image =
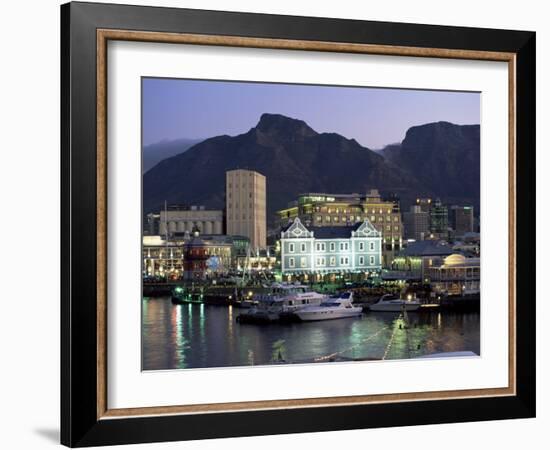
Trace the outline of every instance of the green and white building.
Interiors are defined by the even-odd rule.
[[[281,270],[283,275],[317,274],[358,273],[377,273],[381,270],[382,250],[382,237],[380,232],[367,220],[351,226],[317,227],[306,227],[298,218],[296,218],[281,231]]]

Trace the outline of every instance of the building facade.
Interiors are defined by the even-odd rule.
[[[447,206],[442,204],[442,202],[437,198],[436,201],[432,203],[430,210],[430,232],[432,236],[437,239],[448,239],[449,224],[448,221],[448,210]]]
[[[267,222],[266,221],[266,178],[261,174],[251,170],[238,169],[226,171],[226,212],[227,234],[232,235],[241,235],[249,238],[251,247],[255,249],[266,247]]]
[[[430,236],[430,213],[422,209],[421,205],[412,205],[409,211],[403,213],[404,236],[408,239],[423,240]]]
[[[348,227],[360,222],[368,221],[381,233],[383,264],[389,264],[395,253],[401,249],[403,244],[403,227],[400,209],[399,201],[395,199],[383,199],[377,189],[372,189],[366,195],[356,194],[334,194],[310,193],[301,195],[285,209],[277,212],[279,219],[280,226],[285,227],[296,218],[308,227]]]
[[[209,234],[223,234],[223,210],[213,210],[207,209],[203,206],[170,205],[164,210],[160,211],[158,216],[159,224],[158,229],[160,235],[172,234],[178,232],[186,232],[191,233],[197,228],[200,233]]]
[[[430,267],[429,272],[429,276],[433,291],[439,294],[458,295],[466,295],[479,294],[480,290],[480,258],[467,258],[463,255],[454,253],[445,258],[441,264]]]
[[[236,267],[242,252],[241,247],[248,240],[243,237],[235,237],[223,235],[200,235],[196,230],[195,235],[187,233],[176,233],[167,241],[161,236],[144,236],[142,248],[143,264],[143,275],[151,277],[163,277],[175,279],[185,278],[185,272],[204,272],[187,279],[192,279],[197,277],[202,279],[210,275],[214,276],[226,274]],[[193,252],[189,253],[189,243],[193,241]],[[188,261],[188,257],[195,258],[193,265]]]
[[[455,236],[463,236],[467,233],[470,233],[474,231],[474,210],[473,206],[461,206],[453,205],[450,212],[451,226],[455,232]]]
[[[453,248],[443,241],[435,240],[425,240],[411,243],[398,254],[393,261],[392,266],[392,271],[389,275],[398,276],[402,278],[414,280],[427,280],[429,270],[432,266],[442,264],[444,258],[453,253]]]
[[[295,218],[292,223],[282,230],[280,242],[281,266],[282,275],[305,274],[320,274],[357,272],[364,273],[378,273],[381,268],[381,260],[382,240],[381,233],[367,220],[345,227],[306,227],[299,218]]]

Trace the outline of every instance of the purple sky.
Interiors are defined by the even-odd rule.
[[[214,81],[143,78],[143,144],[148,145],[166,139],[171,140],[181,138],[206,138],[223,134],[234,135],[244,133],[256,125],[262,113],[277,113],[303,120],[318,132],[336,132],[348,138],[354,138],[361,144],[372,149],[380,148],[390,143],[401,142],[408,128],[431,122],[446,121],[458,124],[480,124],[480,94],[476,93],[326,86]]]

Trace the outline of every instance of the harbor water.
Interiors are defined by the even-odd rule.
[[[236,317],[244,311],[233,306],[219,306],[200,304],[173,305],[169,297],[144,298],[142,302],[142,370],[156,370],[300,363],[318,363],[334,361],[405,359],[443,352],[470,351],[480,355],[480,315],[476,312],[452,312],[448,311],[410,312],[404,316],[400,313],[370,312],[359,317],[316,322],[260,325],[236,323]]]

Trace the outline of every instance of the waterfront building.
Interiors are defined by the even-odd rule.
[[[404,234],[407,239],[422,240],[429,238],[430,234],[430,215],[429,211],[423,210],[421,205],[416,204],[411,206],[409,211],[403,213]]]
[[[437,294],[460,295],[479,294],[480,290],[480,258],[467,258],[461,254],[454,253],[444,258],[442,262],[429,268],[428,272],[428,276],[431,282],[432,290]]]
[[[349,227],[368,220],[381,234],[382,240],[382,262],[385,266],[390,263],[396,253],[403,247],[403,229],[399,201],[395,199],[383,199],[377,189],[373,189],[365,194],[354,193],[350,194],[340,194],[308,193],[300,195],[296,201],[290,203],[288,207],[278,212],[280,228],[285,227],[296,218],[300,219],[301,223],[308,227]]]
[[[237,265],[238,270],[245,270],[251,272],[265,271],[272,272],[278,270],[277,256],[274,248],[268,247],[264,249],[257,249],[256,251],[250,252],[243,257],[239,258],[237,262],[238,266]]]
[[[386,274],[389,277],[414,280],[425,280],[430,267],[440,264],[445,258],[453,253],[453,248],[443,241],[437,240],[425,240],[411,243],[398,254],[392,263],[392,270]]]
[[[207,253],[207,247],[204,241],[199,236],[199,232],[195,231],[192,236],[184,245],[184,266],[183,279],[188,280],[204,280],[207,274],[209,257]]]
[[[183,273],[183,269],[184,251],[183,246],[173,242],[167,242],[160,235],[154,236],[143,236],[142,241],[143,275],[150,277],[163,277],[175,279],[181,278]]]
[[[161,211],[158,216],[159,223],[158,228],[160,235],[171,235],[177,232],[183,233],[184,232],[192,233],[193,229],[198,229],[200,233],[209,234],[223,234],[223,211],[207,209],[203,206],[168,205],[166,209]],[[154,220],[154,214],[151,219]]]
[[[312,226],[306,227],[298,217],[297,217],[281,231],[280,247],[281,261],[281,269],[283,276],[310,274],[315,275],[319,278],[326,274],[360,273],[366,275],[378,273],[381,268],[382,234],[367,220],[348,226],[316,227]]]
[[[436,201],[432,203],[430,210],[430,232],[433,238],[440,239],[448,239],[448,230],[449,226],[448,219],[448,210],[447,206],[442,204],[442,202],[437,198]]]
[[[451,222],[451,226],[455,232],[455,236],[462,236],[466,233],[474,232],[474,210],[473,206],[459,206],[455,205],[451,207],[450,216]]]
[[[250,170],[239,169],[226,171],[226,212],[227,234],[232,235],[241,235],[249,238],[252,249],[265,248],[266,244],[267,225],[266,218],[266,177],[258,172]]]
[[[194,236],[187,232],[181,233],[176,232],[167,242],[163,236],[144,236],[142,249],[143,261],[143,271],[145,276],[159,276],[177,279],[185,277],[187,248],[191,240],[195,239],[194,245],[197,249],[200,242],[201,254],[206,257],[204,264],[198,264],[194,269],[186,271],[196,272],[200,270],[205,273],[199,277],[220,275],[225,274],[237,267],[239,258],[246,254],[246,250],[242,250],[248,246],[248,239],[240,236],[212,235],[206,235]],[[188,255],[192,257],[198,256],[193,252]],[[192,266],[188,265],[188,270]]]

